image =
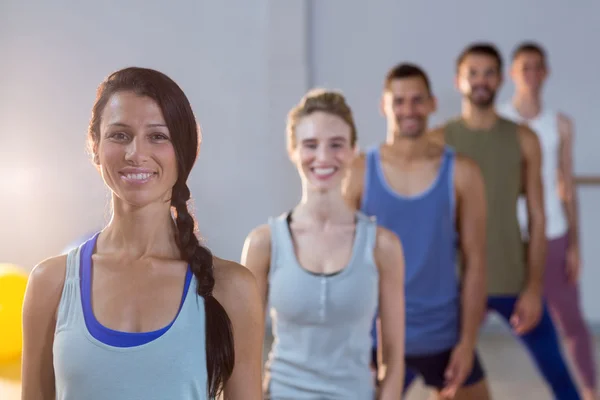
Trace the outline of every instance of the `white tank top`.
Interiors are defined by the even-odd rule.
[[[558,178],[559,165],[560,137],[558,126],[558,114],[550,110],[543,110],[533,119],[527,120],[520,115],[511,102],[502,105],[497,109],[500,115],[517,122],[527,124],[537,135],[540,141],[542,153],[542,178],[544,189],[544,196],[546,219],[546,235],[548,239],[554,239],[564,235],[568,229],[568,224],[562,202],[559,195]],[[526,202],[524,198],[519,198],[517,206],[517,212],[524,239],[528,237],[528,222]]]

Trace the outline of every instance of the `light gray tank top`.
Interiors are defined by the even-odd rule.
[[[196,280],[192,279],[182,307],[174,323],[162,336],[145,344],[133,347],[114,347],[99,341],[89,333],[84,320],[80,286],[80,247],[68,252],[65,283],[59,305],[53,347],[53,359],[57,400],[202,400],[208,399],[205,340],[205,318],[203,297],[196,295]]]
[[[274,341],[266,367],[268,383],[268,398],[275,400],[329,399],[364,400],[374,398],[374,386],[370,365],[372,343],[371,328],[377,311],[379,275],[374,258],[377,225],[373,219],[357,212],[357,223],[350,263],[336,274],[326,275],[312,273],[301,266],[297,260],[286,214],[269,220],[272,246],[269,280],[269,303]]]

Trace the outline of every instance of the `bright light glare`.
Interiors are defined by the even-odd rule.
[[[36,171],[32,168],[26,168],[20,167],[18,168],[3,168],[0,172],[0,193],[2,193],[5,198],[14,196],[18,197],[32,193],[36,175]]]

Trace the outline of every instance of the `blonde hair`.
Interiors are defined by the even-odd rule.
[[[350,143],[353,148],[357,140],[357,132],[351,109],[347,103],[345,98],[341,92],[333,90],[328,90],[320,88],[315,88],[306,93],[298,104],[292,108],[288,114],[286,127],[288,151],[292,151],[296,146],[296,139],[295,130],[300,120],[304,117],[316,112],[322,112],[337,116],[349,125],[351,132]]]

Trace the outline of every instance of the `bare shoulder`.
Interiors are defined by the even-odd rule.
[[[66,277],[66,273],[67,255],[65,254],[46,259],[34,267],[29,276],[26,297],[24,307],[24,315],[33,314],[39,315],[41,313],[54,315],[61,297]]]
[[[398,237],[395,233],[390,230],[386,228],[381,226],[377,226],[376,241],[376,248],[383,250],[397,250],[399,245],[401,248],[401,243]]]
[[[433,142],[437,144],[442,146],[445,145],[445,130],[444,125],[441,125],[434,127],[427,132],[427,137]]]
[[[254,302],[259,305],[259,298],[256,280],[252,272],[247,268],[236,262],[215,257],[213,257],[215,282],[214,295],[224,307],[228,313],[233,312],[240,308],[239,304],[250,304]]]
[[[352,169],[364,170],[366,161],[366,154],[365,152],[361,152],[355,156],[351,165]]]
[[[482,173],[479,165],[476,161],[469,157],[461,154],[455,154],[454,175],[454,179],[456,183],[463,187],[466,186],[475,179],[479,180],[482,179]]]
[[[455,168],[457,172],[464,173],[469,173],[473,171],[479,171],[480,168],[476,161],[469,157],[465,155],[461,154],[455,154]]]
[[[522,152],[527,158],[541,152],[541,148],[539,139],[537,134],[530,128],[526,125],[522,124],[518,124],[517,131]]]
[[[355,156],[350,165],[350,174],[349,179],[348,186],[352,186],[355,187],[361,183],[365,172],[366,166],[366,153],[361,152]]]
[[[570,116],[564,113],[560,112],[557,115],[557,122],[560,136],[564,138],[571,138],[573,135],[573,122]]]
[[[263,224],[254,228],[247,236],[245,242],[245,247],[251,247],[254,249],[260,249],[264,251],[270,251],[271,243],[271,232],[269,224]]]
[[[385,260],[389,259],[392,260],[399,257],[403,258],[403,248],[400,240],[396,234],[390,230],[384,227],[378,226],[376,235],[375,256],[377,260]],[[381,265],[388,265],[391,263],[377,263]]]
[[[353,208],[359,209],[363,193],[364,185],[364,178],[366,170],[366,154],[362,152],[355,156],[349,169],[349,173],[344,182],[342,192],[343,190],[344,197],[349,206]]]
[[[52,257],[45,260],[36,265],[32,270],[29,279],[33,282],[39,282],[45,285],[64,285],[66,274],[67,254],[63,254],[58,256]]]

